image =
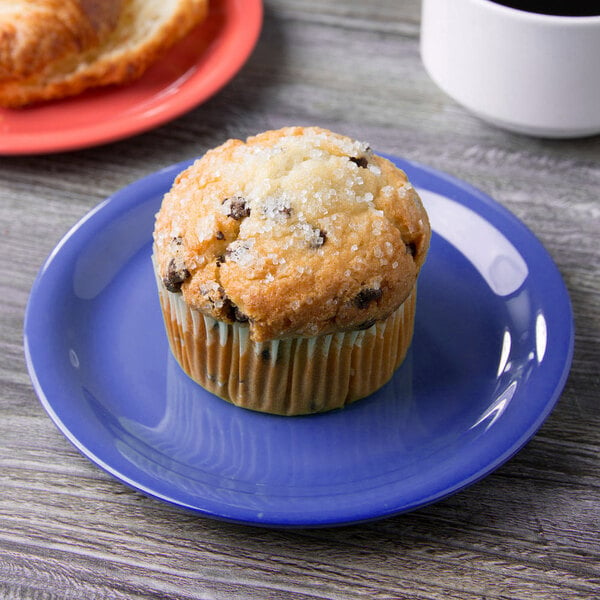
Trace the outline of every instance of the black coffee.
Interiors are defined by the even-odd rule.
[[[600,0],[505,0],[492,0],[493,2],[516,9],[528,12],[551,15],[568,16],[595,16],[600,15]]]

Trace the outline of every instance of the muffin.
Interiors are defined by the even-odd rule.
[[[336,409],[372,393],[388,381],[406,355],[413,334],[417,278],[427,253],[431,233],[427,215],[418,196],[404,172],[360,142],[318,127],[289,127],[241,140],[231,140],[208,152],[177,177],[156,215],[153,260],[167,335],[172,352],[184,371],[205,389],[241,407],[280,415],[299,415]]]

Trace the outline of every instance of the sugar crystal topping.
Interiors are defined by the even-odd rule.
[[[376,209],[375,200],[381,189],[381,169],[371,162],[373,156],[368,144],[319,130],[307,129],[303,135],[283,135],[270,145],[239,144],[233,151],[233,159],[219,164],[215,171],[220,181],[226,181],[231,192],[226,198],[214,198],[217,212],[240,223],[237,241],[231,241],[227,249],[228,259],[242,266],[249,266],[253,260],[252,248],[239,240],[252,240],[267,236],[277,240],[284,251],[294,247],[319,251],[323,248],[335,253],[338,241],[343,240],[345,227],[359,227],[347,217],[367,211],[374,217],[383,216],[383,212]],[[204,216],[197,223],[196,230],[198,241],[207,240],[215,235],[214,220]],[[373,235],[381,234],[381,229],[374,224]]]
[[[247,310],[254,297],[264,303],[276,293],[284,294],[290,310],[306,310],[313,303],[311,322],[326,303],[335,304],[344,296],[348,303],[366,284],[372,296],[379,287],[379,276],[385,277],[387,291],[391,279],[400,277],[392,272],[406,263],[405,244],[401,241],[403,226],[395,215],[396,205],[413,197],[412,187],[400,176],[391,176],[387,164],[373,154],[368,144],[315,128],[289,129],[278,135],[252,137],[246,144],[235,141],[206,154],[196,172],[183,176],[181,190],[173,195],[167,227],[155,235],[155,241],[173,255],[163,240],[182,236],[189,245],[184,267],[192,273],[198,272],[196,288],[216,308],[237,308],[253,322],[256,313]],[[182,284],[183,293],[191,287],[189,280]]]

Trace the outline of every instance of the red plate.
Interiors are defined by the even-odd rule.
[[[0,154],[8,155],[46,153],[78,149],[118,140],[153,128],[181,115],[212,96],[234,76],[248,58],[259,36],[263,12],[261,0],[210,0],[209,17],[187,37],[169,51],[163,59],[148,70],[140,80],[128,85],[107,87],[88,91],[76,97],[22,109],[0,109]]]

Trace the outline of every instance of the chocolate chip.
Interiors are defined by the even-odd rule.
[[[248,322],[248,317],[239,310],[238,306],[227,297],[224,297],[224,302],[223,306],[228,319],[231,321],[242,323]]]
[[[224,233],[221,231],[217,231],[216,234],[216,239],[219,240],[223,240],[225,237]]]
[[[167,274],[163,278],[163,283],[168,291],[175,293],[180,292],[182,283],[190,277],[190,273],[184,266],[178,267],[178,266],[174,258],[172,258],[169,263],[167,269]]]
[[[246,201],[243,197],[239,196],[235,196],[233,197],[227,198],[221,203],[229,202],[230,209],[228,215],[230,217],[236,220],[240,220],[246,217],[250,216],[251,208],[246,206]]]
[[[380,288],[375,289],[373,288],[366,288],[362,290],[355,296],[354,301],[355,306],[360,309],[365,309],[369,306],[372,301],[376,301],[381,298],[383,293]]]
[[[223,310],[225,314],[227,319],[231,321],[235,321],[235,304],[226,296],[223,300]]]
[[[406,245],[406,249],[407,253],[414,257],[416,255],[417,251],[416,244],[412,242],[407,244]]]
[[[362,168],[367,168],[368,164],[367,158],[363,156],[359,157],[349,157],[349,160],[357,165]]]
[[[216,259],[216,267],[220,267],[225,261],[226,260],[224,255],[218,255]]]
[[[309,245],[311,249],[317,249],[324,245],[327,239],[327,235],[326,231],[321,229],[315,228],[313,232],[315,234],[310,238]]]
[[[265,349],[261,351],[261,356],[263,360],[268,361],[270,360],[271,356],[269,349]]]
[[[249,320],[248,316],[241,312],[238,307],[234,304],[234,320],[238,322],[243,323],[248,322]]]
[[[172,241],[175,245],[180,246],[183,244],[183,238],[179,236],[180,237],[174,237],[172,240]]]
[[[290,218],[293,211],[292,207],[290,206],[289,199],[279,196],[272,196],[265,198],[262,208],[263,213],[268,219],[272,219],[279,223],[281,223]]]

